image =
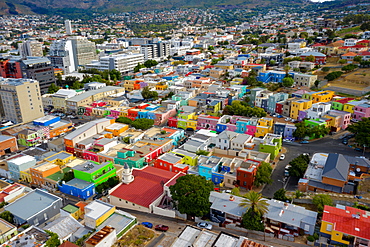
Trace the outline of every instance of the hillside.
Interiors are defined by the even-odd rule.
[[[114,13],[130,11],[137,11],[158,10],[185,7],[210,8],[219,9],[235,9],[248,8],[263,7],[267,6],[271,7],[286,6],[306,6],[309,2],[306,0],[280,0],[276,1],[272,0],[185,0],[101,0],[18,0],[0,0],[0,14],[30,14],[34,13],[39,14],[57,14],[64,15],[72,13],[77,14],[83,14],[88,15],[93,12],[108,13]],[[367,2],[367,0],[337,0],[324,3],[328,8],[339,7],[351,4],[355,4],[361,2]]]
[[[186,7],[211,8],[229,9],[230,8],[252,8],[257,6],[262,7],[282,4],[287,5],[293,3],[303,4],[304,0],[281,0],[278,2],[271,0],[190,0],[109,0],[38,0],[0,0],[0,14],[27,14],[32,13],[44,14],[80,12],[82,13],[91,12],[101,12],[105,13],[112,12],[114,13],[128,11],[137,11],[156,10]]]

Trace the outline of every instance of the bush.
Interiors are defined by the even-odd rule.
[[[308,235],[310,236],[307,236],[307,241],[312,242],[316,241],[315,240],[315,239],[312,235]]]
[[[331,81],[336,79],[340,77],[343,73],[344,72],[339,71],[335,71],[330,73],[323,78],[328,79],[326,80]]]

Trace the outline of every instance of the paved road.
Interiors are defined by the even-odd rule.
[[[367,91],[364,89],[362,90],[350,89],[342,87],[330,86],[324,89],[327,90],[331,90],[337,92],[344,93],[356,96],[360,96],[364,95]]]
[[[273,183],[265,186],[262,192],[263,196],[268,198],[272,198],[274,193],[279,189],[284,187],[289,191],[293,191],[297,189],[297,185],[298,179],[290,177],[286,184],[282,182],[284,175],[285,166],[293,159],[303,153],[308,153],[311,155],[318,152],[331,153],[339,153],[348,155],[353,156],[361,156],[364,154],[362,152],[358,152],[351,148],[347,146],[342,144],[339,138],[344,132],[340,132],[332,136],[328,136],[319,140],[313,141],[308,144],[304,144],[294,143],[291,144],[287,143],[283,143],[283,145],[287,150],[286,156],[285,160],[278,162],[276,167],[272,174]],[[366,152],[364,156],[370,159],[370,153]]]

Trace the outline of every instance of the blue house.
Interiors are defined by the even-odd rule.
[[[169,136],[167,137],[173,140],[173,145],[176,146],[177,146],[179,141],[183,139],[185,136],[185,131],[182,129],[176,129],[178,130]],[[166,128],[168,128],[167,126]]]
[[[283,137],[287,139],[295,139],[295,137],[293,135],[294,131],[298,128],[295,125],[291,124],[286,124],[286,126],[284,132]]]
[[[148,111],[147,114],[147,118],[150,119],[155,120],[156,119],[156,115],[155,115],[154,111]]]
[[[231,170],[230,163],[231,165],[232,159],[230,158],[223,157],[217,165],[212,168],[212,182],[217,185],[223,182],[224,180],[224,176],[225,174],[230,172]]]
[[[48,115],[37,119],[33,121],[33,125],[38,126],[48,126],[52,124],[60,121],[61,120],[59,116],[56,116]]]
[[[148,118],[148,111],[139,111],[138,114],[137,118],[139,119],[142,118]]]
[[[200,155],[198,159],[198,169],[199,175],[204,177],[208,180],[212,180],[212,171],[213,167],[217,166],[221,159],[220,157],[213,156],[207,157],[209,156]]]
[[[274,113],[276,109],[276,103],[282,101],[283,101],[289,98],[289,95],[286,93],[275,93],[277,94],[270,95],[268,99],[267,105],[267,111],[272,112]]]
[[[286,125],[287,124],[283,123],[276,122],[274,125],[274,134],[279,135],[283,135],[283,134],[285,130]]]
[[[261,108],[264,108],[262,109],[267,110],[268,106],[268,99],[262,99],[261,102]]]
[[[63,193],[77,197],[78,197],[85,200],[94,195],[95,193],[95,187],[94,183],[92,183],[79,179],[75,178],[61,185],[58,184],[58,189]]]
[[[257,80],[266,83],[271,83],[269,82],[276,83],[282,83],[283,79],[285,78],[286,74],[284,71],[267,71],[265,72],[260,72],[257,77]],[[293,76],[294,76],[294,73],[288,73]]]
[[[241,119],[237,121],[236,122],[236,128],[237,128],[235,132],[240,133],[245,133],[247,130],[248,129],[247,126],[250,125],[250,121],[246,119]]]

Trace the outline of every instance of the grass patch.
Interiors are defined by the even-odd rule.
[[[145,227],[141,225],[136,225],[136,226],[123,236],[115,243],[114,247],[143,247],[147,245],[151,240],[157,236],[154,231]]]
[[[344,97],[351,97],[354,98],[352,97],[356,98],[359,96],[355,96],[350,94],[338,92],[336,92],[336,96],[337,95]]]
[[[361,31],[360,26],[355,26],[357,27],[352,27],[343,29],[336,32],[336,34],[340,36],[344,36],[346,34],[354,32],[359,32]]]

